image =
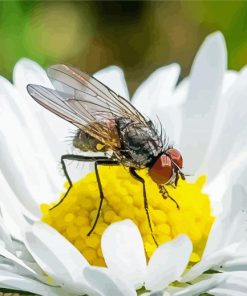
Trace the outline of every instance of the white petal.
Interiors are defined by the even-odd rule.
[[[154,108],[157,107],[156,109],[157,111],[161,104],[168,103],[177,81],[180,72],[180,68],[177,64],[173,64],[168,66],[160,68],[150,75],[146,81],[144,81],[136,91],[133,97],[132,102],[138,110],[139,110],[144,114],[148,116],[152,115],[152,113],[155,118],[155,112]]]
[[[199,170],[201,172],[204,174],[207,174],[208,180],[207,178],[207,183],[211,183],[211,181],[215,179],[213,177],[220,167],[219,167],[216,162],[216,166],[212,166],[213,161],[211,161],[211,157],[215,158],[214,149],[218,150],[217,143],[221,133],[221,130],[227,122],[225,122],[225,118],[229,111],[229,107],[227,102],[229,98],[229,93],[234,93],[235,86],[238,80],[240,75],[235,71],[227,71],[224,75],[223,84],[221,93],[218,104],[218,116],[216,116],[212,136],[206,156]],[[230,148],[229,151],[230,153]]]
[[[229,187],[228,195],[227,193],[222,201],[224,206],[222,214],[218,216],[211,229],[208,239],[207,244],[205,248],[203,258],[207,257],[208,255],[213,254],[218,250],[222,249],[226,247],[232,243],[236,243],[243,240],[247,240],[247,235],[246,231],[247,225],[247,195],[243,187],[239,185],[234,185],[231,190]]]
[[[13,184],[14,190],[19,190],[19,186],[26,187],[27,194],[29,190],[32,197],[39,199],[40,197],[43,201],[50,200],[53,194],[58,192],[56,185],[61,184],[62,178],[60,178],[57,172],[57,163],[49,151],[49,147],[46,142],[45,138],[43,138],[34,115],[30,113],[26,103],[18,94],[10,83],[5,79],[0,76],[0,94],[1,98],[0,105],[0,139],[3,152],[0,161],[0,166],[6,179],[10,185]]]
[[[18,94],[14,90],[12,85],[4,78],[0,77],[0,94],[1,98],[0,105],[0,136],[1,150],[2,152],[0,156],[0,168],[5,180],[1,179],[2,183],[7,181],[9,185],[13,190],[24,206],[26,205],[30,212],[34,212],[37,211],[37,207],[32,201],[32,197],[29,186],[27,184],[34,177],[33,173],[29,176],[24,173],[26,168],[30,173],[29,164],[33,162],[32,155],[35,153],[30,150],[32,145],[24,129],[23,116],[13,100],[14,98],[18,98]],[[39,176],[39,172],[37,172],[36,178]],[[35,181],[29,185],[34,185]]]
[[[232,243],[240,242],[244,240],[246,241],[247,239],[247,231],[246,233],[247,225],[247,194],[243,187],[239,185],[235,185],[232,189],[232,197],[230,206],[230,210],[226,213],[226,217],[225,220],[229,219],[228,220],[228,226],[226,222],[225,224],[224,222],[224,232],[227,234],[223,242],[222,240],[222,246],[224,245],[226,246]]]
[[[179,105],[181,104],[184,92],[184,83],[182,83],[178,90],[176,96],[174,93],[176,83],[180,72],[180,68],[177,64],[173,64],[168,66],[160,68],[150,75],[146,81],[144,81],[134,94],[132,102],[137,109],[152,120],[155,125],[159,127],[159,121],[160,121],[165,131],[166,135],[169,139],[170,145],[174,142],[177,143],[179,136],[181,128],[181,110]]]
[[[182,115],[181,106],[178,104],[172,104],[167,106],[161,107],[151,116],[150,117],[155,124],[159,129],[159,124],[158,120],[160,121],[164,130],[166,138],[169,144],[170,145],[176,147],[174,148],[178,148],[178,143],[180,136],[181,132],[182,120]],[[155,114],[156,118],[151,117]]]
[[[241,256],[241,257],[235,259],[229,260],[223,264],[222,269],[222,270],[227,271],[247,271],[247,258],[246,256],[244,257]]]
[[[229,70],[225,73],[224,77],[222,89],[222,93],[223,95],[227,93],[231,88],[235,82],[238,76],[238,72],[237,71]]]
[[[30,109],[36,117],[37,122],[40,126],[45,137],[49,144],[51,150],[55,157],[59,159],[60,155],[65,154],[68,148],[65,140],[68,135],[68,131],[76,129],[72,125],[39,105],[30,97],[25,87],[29,84],[36,84],[45,86],[50,88],[54,88],[47,76],[46,72],[35,62],[25,58],[21,58],[17,63],[14,68],[13,75],[13,80],[15,85],[24,98]]]
[[[111,224],[106,230],[103,234],[102,238],[101,243],[102,250],[107,267],[115,274],[120,278],[129,283],[137,288],[141,287],[143,283],[146,270],[146,262],[143,243],[139,230],[133,222],[129,220],[124,220],[124,221]]]
[[[42,139],[49,151],[55,159],[55,170],[51,170],[54,168],[54,160],[48,163],[49,167],[47,169],[51,175],[54,184],[58,184],[58,190],[53,194],[43,194],[43,203],[45,197],[48,202],[55,200],[60,191],[63,190],[63,184],[64,180],[63,175],[59,167],[61,155],[75,153],[74,149],[72,145],[72,141],[77,129],[75,126],[57,116],[35,102],[29,95],[26,89],[26,86],[31,83],[45,86],[53,89],[53,87],[44,70],[36,63],[28,59],[23,58],[17,63],[14,69],[14,82],[22,96],[21,100],[27,109],[25,112],[26,117],[28,113],[32,121],[30,132],[34,132],[33,136],[40,135],[36,138]],[[93,169],[87,163],[82,166],[78,166],[78,162],[73,162],[69,169],[69,175],[73,181],[77,180]],[[41,158],[43,162],[47,160],[48,157],[45,149],[38,143],[38,147],[32,147]]]
[[[232,273],[226,273],[227,277],[226,280],[218,284],[217,287],[208,291],[209,294],[221,296],[242,296],[246,295],[247,287],[247,272],[234,272]]]
[[[16,266],[8,264],[8,262],[1,262],[0,265],[0,274],[1,272],[2,271],[6,271],[14,273],[18,273],[16,271]]]
[[[230,163],[233,164],[228,167],[232,168],[232,171],[229,172],[229,183],[234,184],[238,184],[242,185],[245,189],[246,192],[247,188],[246,186],[247,170],[247,150],[244,149],[238,156],[236,156],[235,160]],[[226,166],[223,168],[227,168]]]
[[[226,203],[229,203],[230,197],[232,195],[232,187],[236,184],[242,185],[246,190],[247,166],[247,152],[244,148],[243,151],[235,156],[234,160],[230,161],[225,164],[216,178],[205,186],[204,190],[210,197],[211,203],[213,210],[213,214],[217,216],[223,211],[226,211],[226,206],[225,208]],[[224,205],[224,210],[222,209]],[[225,197],[225,195],[229,197]],[[228,200],[228,202],[225,201]]]
[[[129,100],[129,94],[124,75],[122,69],[116,66],[111,66],[96,72],[93,76],[95,77],[101,82],[103,83],[115,92],[120,95],[124,98]]]
[[[183,120],[180,143],[179,147],[184,157],[184,168],[191,174],[195,174],[204,158],[209,144],[216,114],[218,99],[221,93],[222,83],[226,66],[226,49],[224,39],[221,33],[214,33],[207,38],[199,50],[193,64],[190,78],[190,82],[187,100],[186,101],[183,107]]]
[[[170,296],[171,294],[167,292],[159,291],[155,292],[140,294],[143,296]]]
[[[237,291],[237,290],[233,288],[234,289],[229,289],[228,287],[226,288],[218,288],[218,287],[208,291],[210,294],[208,295],[221,296],[246,296],[246,291]]]
[[[42,223],[35,223],[32,228],[32,231],[26,231],[25,238],[26,244],[30,252],[35,259],[44,271],[48,273],[48,275],[67,288],[74,291],[86,293],[90,290],[83,278],[83,269],[89,264],[86,260],[74,246],[55,230],[49,226]]]
[[[214,274],[216,275],[209,276],[207,279],[199,281],[200,282],[187,286],[189,287],[177,289],[179,288],[172,288],[171,291],[173,296],[194,296],[201,295],[201,293],[206,292],[215,287],[216,287],[225,280],[226,276],[225,274]]]
[[[224,231],[226,230],[224,227],[224,222],[220,219],[216,219],[216,220],[211,228],[210,232],[205,249],[204,250],[204,254],[203,256],[204,258],[215,252],[222,247],[220,243],[222,238],[223,240],[226,234]]]
[[[29,59],[25,58],[21,58],[16,64],[13,71],[13,81],[14,83],[21,92],[23,96],[27,96],[26,88],[27,82],[30,83],[38,84],[49,87],[53,87],[44,69],[35,62]]]
[[[3,219],[1,215],[0,216],[0,242],[2,242],[6,250],[12,253],[14,252],[14,249],[12,239],[7,227],[6,226]]]
[[[206,271],[212,269],[220,269],[220,268],[223,264],[229,260],[232,260],[237,253],[238,249],[241,245],[237,243],[226,247],[203,258],[200,262],[196,264],[190,269],[186,272],[182,278],[182,281],[185,282],[190,281],[194,279]]]
[[[21,272],[26,274],[31,277],[41,278],[37,273],[28,266],[21,260],[14,255],[9,252],[0,245],[0,255],[7,259],[8,261],[9,262],[13,264],[18,267],[21,271]]]
[[[242,71],[226,94],[221,99],[219,107],[219,114],[217,118],[215,129],[215,134],[211,144],[210,153],[208,154],[202,169],[207,175],[209,183],[216,176],[225,164],[235,159],[237,155],[247,147],[246,141],[245,140],[247,136],[246,120],[247,114],[247,88],[246,84],[247,74],[247,68]]]
[[[133,296],[137,295],[135,290],[133,286],[132,288],[122,281],[118,279],[106,269],[101,268],[87,267],[86,267],[83,272],[85,278],[91,286],[95,288],[102,296]]]
[[[49,286],[33,279],[24,277],[7,271],[1,270],[0,273],[0,278],[1,286],[2,288],[19,290],[26,291],[40,295],[45,296],[69,296],[70,294],[66,292],[64,292],[59,288]]]
[[[24,218],[23,214],[30,218],[34,217],[33,216],[31,210],[35,211],[36,208],[34,204],[32,204],[32,199],[28,200],[29,195],[25,194],[25,189],[23,192],[19,192],[24,199],[27,206],[25,209],[15,194],[12,190],[7,183],[5,179],[2,174],[0,170],[0,186],[1,190],[0,201],[1,213],[5,224],[8,230],[13,237],[17,239],[22,240],[22,232],[28,225],[28,221]],[[16,188],[13,189],[17,189],[17,185],[16,183]]]
[[[32,256],[28,250],[27,249],[23,242],[17,240],[13,240],[13,245],[15,252],[15,253],[18,257],[20,259],[26,264],[30,267],[35,271],[39,273],[43,273],[43,272],[38,266],[34,260]]]
[[[19,171],[19,167],[13,162],[7,158],[3,158],[2,159],[0,155],[0,177],[1,191],[2,189],[0,200],[0,204],[2,202],[5,209],[7,208],[11,209],[8,212],[12,216],[11,210],[12,205],[19,213],[21,212],[25,213],[27,216],[34,219],[39,216],[39,211],[38,207],[31,194],[25,181],[23,174]],[[2,149],[1,150],[5,157],[11,157],[6,149],[5,145],[1,145]],[[0,136],[0,143],[1,141],[1,134]],[[5,202],[10,204],[4,204]]]
[[[188,237],[184,235],[180,235],[175,239],[170,242],[164,244],[159,247],[152,256],[148,264],[146,277],[145,284],[146,289],[151,290],[161,290],[168,286],[168,284],[179,279],[179,278],[184,271],[189,261],[190,256],[192,251],[192,244]]]
[[[157,122],[157,115],[161,122],[164,129],[170,145],[177,147],[180,139],[182,123],[182,104],[186,98],[188,90],[189,82],[187,78],[182,81],[179,84],[175,89],[168,103],[168,99],[164,104],[159,106],[155,106],[155,110],[156,114],[153,114],[149,117],[155,122]]]
[[[174,90],[172,97],[172,101],[174,101],[180,103],[184,103],[188,95],[189,87],[189,78],[187,77],[180,81],[179,83]]]

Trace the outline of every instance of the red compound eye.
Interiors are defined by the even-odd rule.
[[[153,181],[159,185],[165,184],[169,181],[173,174],[173,167],[172,162],[170,157],[164,154],[159,157],[149,171],[149,174]]]
[[[168,149],[166,152],[167,155],[169,155],[173,162],[181,169],[182,169],[183,163],[183,159],[180,153],[177,149],[171,148],[172,149]]]

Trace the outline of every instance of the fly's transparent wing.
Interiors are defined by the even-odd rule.
[[[101,115],[100,116],[96,115],[99,113],[96,109],[91,106],[91,109],[87,108],[87,106],[83,106],[82,104],[78,104],[73,95],[62,92],[57,90],[51,89],[38,85],[28,85],[27,89],[29,93],[34,99],[38,103],[55,114],[73,124],[106,145],[110,146],[113,149],[121,146],[115,124],[115,120],[112,118],[107,118]],[[86,98],[86,94],[84,97]]]
[[[75,101],[70,101],[69,103],[73,108],[82,106],[82,108],[86,108],[99,120],[100,115],[106,118],[112,117],[114,118],[121,117],[130,118],[137,122],[141,122],[146,125],[146,121],[139,111],[126,100],[122,97],[118,95],[113,91],[95,78],[70,66],[62,65],[55,65],[48,68],[47,72],[48,76],[56,90],[72,95]]]
[[[48,68],[47,73],[55,89],[49,89],[45,87],[37,85],[28,85],[27,89],[30,95],[40,104],[52,112],[70,122],[105,144],[112,147],[120,147],[121,145],[116,125],[117,118],[128,118],[146,127],[149,127],[148,122],[141,113],[136,110],[130,103],[93,77],[72,67],[64,65],[55,65]]]
[[[81,120],[78,116],[67,104],[67,100],[69,99],[67,95],[61,92],[38,85],[33,85],[31,84],[27,86],[27,90],[31,97],[37,102],[41,105],[57,115],[74,124],[84,124],[87,122]]]

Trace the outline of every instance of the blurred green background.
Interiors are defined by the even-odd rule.
[[[181,64],[183,77],[188,74],[194,56],[203,39],[210,33],[218,30],[222,31],[226,39],[229,55],[229,68],[234,69],[240,69],[247,61],[247,1],[205,1],[199,2],[191,1],[137,1],[114,2],[98,1],[69,2],[13,1],[1,1],[0,6],[0,74],[10,78],[14,64],[20,57],[28,57],[38,62],[45,67],[54,63],[65,63],[70,64],[90,73],[112,64],[118,65],[124,69],[130,90],[133,92],[141,81],[147,77],[157,67],[174,62]]]

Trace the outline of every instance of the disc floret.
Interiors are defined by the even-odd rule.
[[[94,171],[74,184],[65,200],[57,207],[50,211],[49,209],[54,205],[47,205],[43,204],[41,207],[43,214],[42,220],[55,228],[71,242],[88,260],[93,265],[101,266],[105,265],[100,245],[101,235],[109,224],[128,218],[134,221],[139,228],[143,239],[146,252],[149,258],[157,247],[152,237],[148,223],[143,203],[142,187],[140,183],[131,177],[127,170],[122,167],[102,167],[99,169],[105,196],[100,217],[93,233],[89,236],[87,236],[95,220],[99,203],[99,194]],[[188,235],[192,241],[193,245],[193,252],[190,260],[192,263],[200,260],[208,235],[213,219],[211,215],[210,204],[208,196],[201,191],[205,183],[206,177],[199,177],[193,184],[180,179],[177,188],[167,187],[171,196],[176,200],[180,207],[179,211],[173,201],[169,199],[165,200],[162,197],[157,186],[148,175],[146,169],[138,173],[145,179],[147,192],[150,216],[155,237],[159,244],[169,241],[179,234],[183,233]]]

